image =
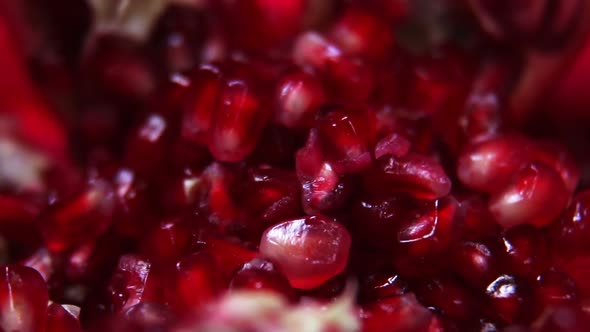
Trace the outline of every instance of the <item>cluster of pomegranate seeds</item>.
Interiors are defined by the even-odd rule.
[[[402,331],[406,332],[509,331],[585,331],[590,323],[590,157],[589,117],[551,116],[514,96],[537,84],[529,76],[531,51],[555,63],[573,49],[588,9],[583,0],[516,3],[508,0],[422,1],[386,0],[124,0],[0,2],[0,299],[0,332],[90,331]]]

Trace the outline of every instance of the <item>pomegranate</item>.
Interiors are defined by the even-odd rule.
[[[583,0],[510,1],[506,0],[424,1],[390,0],[207,0],[0,1],[0,330],[9,332],[156,331],[348,332],[587,331],[590,320],[590,156],[589,99],[585,89],[590,32],[590,6]]]

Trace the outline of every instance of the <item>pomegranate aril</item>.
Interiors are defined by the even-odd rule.
[[[501,275],[487,286],[485,291],[487,298],[488,314],[504,323],[510,324],[520,322],[525,322],[530,318],[532,307],[530,291],[522,281],[510,275]]]
[[[172,130],[170,122],[164,115],[153,113],[146,116],[132,133],[128,140],[126,149],[125,158],[127,165],[136,172],[141,175],[153,175],[161,167],[165,157],[165,153],[169,146],[170,135]]]
[[[408,80],[407,94],[405,100],[406,106],[412,111],[436,116],[440,115],[444,116],[455,107],[460,106],[464,99],[466,93],[466,89],[470,80],[466,71],[469,69],[465,56],[459,54],[455,50],[447,49],[443,49],[432,52],[436,55],[426,58],[421,58],[415,59],[411,67]]]
[[[181,132],[184,139],[201,144],[206,145],[208,141],[209,133],[211,128],[214,111],[218,106],[222,84],[220,69],[213,65],[202,65],[191,75],[189,87],[183,105],[182,127]]]
[[[240,289],[263,290],[274,291],[284,296],[289,299],[293,299],[295,294],[288,281],[280,272],[273,262],[262,258],[256,258],[244,264],[232,277],[229,284],[229,289]]]
[[[566,147],[553,142],[540,141],[535,143],[530,152],[530,158],[535,162],[542,163],[553,169],[555,171],[561,176],[566,188],[570,192],[574,192],[578,185],[580,178],[580,170],[572,155],[568,152]]]
[[[47,309],[47,313],[46,332],[81,332],[83,331],[80,325],[79,318],[78,318],[80,309],[81,308],[69,305],[63,305],[56,303],[50,303]]]
[[[232,275],[237,270],[247,262],[250,261],[258,256],[258,252],[238,242],[227,239],[223,239],[211,236],[204,238],[204,244],[203,248],[213,256],[217,265],[223,276],[228,277]]]
[[[172,215],[181,215],[184,213],[193,213],[201,201],[206,190],[206,182],[200,171],[195,171],[189,168],[172,171],[165,175],[159,179],[160,196],[161,200],[160,205],[165,214]]]
[[[561,2],[557,1],[527,2],[518,4],[508,1],[497,2],[484,0],[477,0],[470,3],[485,30],[496,38],[513,43],[525,44],[529,47],[538,48],[545,51],[552,50],[559,50],[571,43],[584,16],[579,14],[583,9],[583,1]],[[547,8],[551,8],[553,15],[546,15]]]
[[[231,43],[235,47],[254,52],[259,52],[290,39],[297,33],[301,26],[306,6],[306,1],[300,0],[293,0],[283,1],[279,3],[272,1],[263,1],[249,0],[236,3],[226,0],[213,3],[213,7],[216,11],[225,29],[226,37]]]
[[[223,285],[221,276],[214,258],[206,252],[201,252],[188,255],[182,258],[177,264],[174,278],[167,290],[167,297],[169,302],[176,312],[182,315],[195,313],[216,296],[221,290]]]
[[[363,306],[360,311],[359,315],[363,323],[362,332],[373,332],[382,331],[385,326],[392,330],[401,331],[428,331],[429,327],[434,316],[429,310],[421,305],[413,294],[409,293],[405,295],[383,299]]]
[[[137,173],[128,168],[120,168],[116,173],[113,180],[115,196],[115,206],[113,220],[113,226],[119,235],[135,237],[145,233],[146,229],[155,223],[153,203],[153,199],[148,182],[140,178]]]
[[[477,308],[474,300],[469,293],[469,289],[465,288],[456,281],[450,278],[440,278],[424,281],[419,281],[415,287],[417,295],[421,302],[434,307],[442,311],[447,316],[462,321],[472,318]]]
[[[559,223],[556,224],[553,230],[554,236],[556,243],[556,250],[572,251],[585,250],[590,249],[590,191],[582,191],[576,195],[563,215]]]
[[[315,114],[318,109],[325,101],[325,95],[324,90],[318,78],[313,74],[300,69],[293,69],[282,74],[276,86],[275,99],[276,108],[274,114],[274,122],[289,128],[308,128],[312,126]]]
[[[290,130],[288,128],[272,125],[266,127],[259,142],[254,151],[247,160],[252,164],[267,165],[276,167],[292,169],[295,162],[295,155],[297,150],[304,145],[306,133],[299,130]]]
[[[115,199],[113,189],[107,182],[99,178],[91,178],[85,186],[75,195],[59,200],[48,207],[45,210],[39,217],[39,224],[46,244],[49,249],[55,251],[61,251],[69,249],[77,245],[94,239],[106,231],[112,220],[115,203]]]
[[[102,284],[108,281],[111,272],[117,265],[119,256],[123,250],[124,245],[122,240],[107,232],[100,237],[95,242],[91,242],[81,245],[68,255],[64,268],[65,277],[70,282],[80,282],[86,284],[98,283]]]
[[[540,301],[543,306],[550,306],[574,304],[578,299],[578,293],[574,281],[566,274],[561,271],[554,269],[549,269],[538,276],[536,280],[536,297],[538,301]]]
[[[306,213],[311,214],[319,212],[334,210],[344,206],[348,200],[352,195],[355,184],[353,179],[345,177],[341,177],[335,170],[330,163],[326,162],[322,153],[319,143],[318,132],[313,128],[309,134],[307,143],[304,147],[297,151],[296,158],[296,168],[297,174],[300,184],[303,208]]]
[[[205,182],[204,191],[205,189],[204,201],[198,201],[199,204],[203,206],[208,215],[208,221],[222,232],[224,232],[238,220],[241,212],[234,199],[234,193],[236,185],[236,179],[240,174],[240,169],[233,168],[230,166],[214,162],[204,170],[202,176]],[[200,188],[195,189],[200,190]]]
[[[19,265],[2,265],[0,268],[0,302],[0,328],[4,331],[29,331],[33,332],[45,330],[47,310],[47,306],[49,298],[46,284],[42,277],[38,272],[31,268]]]
[[[463,242],[454,246],[451,250],[451,266],[454,272],[470,285],[474,287],[482,287],[488,284],[499,275],[499,268],[496,254],[491,247],[483,243],[473,242]]]
[[[319,110],[315,123],[315,127],[317,130],[318,142],[326,162],[330,164],[337,173],[341,175],[358,172],[368,167],[371,163],[372,157],[371,153],[376,139],[376,134],[374,114],[369,110],[335,106],[326,106]]]
[[[531,164],[516,172],[506,187],[498,191],[490,198],[489,205],[489,209],[498,223],[505,228],[523,224],[530,224],[540,227],[545,226],[553,222],[560,214],[565,207],[569,199],[569,194],[560,176],[553,170],[542,164]]]
[[[461,232],[461,226],[456,218],[457,202],[452,196],[437,200],[423,203],[410,213],[407,219],[402,223],[397,234],[397,241],[399,249],[408,256],[415,257],[426,256],[436,254],[445,249],[452,241],[460,236]]]
[[[172,5],[167,7],[161,16],[152,34],[152,39],[151,43],[155,52],[159,58],[158,60],[166,65],[168,72],[182,72],[194,68],[199,60],[199,54],[204,43],[207,33],[207,22],[205,13],[197,8],[193,8],[190,6],[176,5]]]
[[[133,100],[141,100],[153,93],[157,86],[156,78],[150,64],[147,60],[140,52],[135,42],[122,38],[108,35],[97,38],[89,47],[82,65],[82,69],[89,84],[91,90],[94,87],[113,95],[119,97],[127,98]]]
[[[152,264],[140,256],[127,254],[120,257],[118,265],[114,272],[107,288],[107,294],[109,298],[112,311],[116,313],[126,310],[142,301],[147,282],[151,274]]]
[[[338,44],[344,53],[351,55],[357,55],[372,58],[382,58],[387,56],[391,56],[392,48],[394,44],[394,39],[393,30],[388,23],[376,14],[363,9],[359,7],[351,7],[343,13],[330,29],[328,35],[331,40]]]
[[[122,325],[125,327],[120,329],[121,332],[126,331],[164,331],[170,328],[176,320],[175,316],[168,307],[160,304],[147,302],[145,303],[139,303],[128,309],[123,313],[125,324]]]
[[[262,237],[260,244],[260,253],[276,262],[294,288],[307,289],[313,288],[342,272],[346,266],[351,243],[350,235],[344,227],[336,222],[322,216],[311,216],[303,218],[290,220],[276,225],[266,230]]]
[[[266,228],[279,221],[295,217],[301,215],[300,198],[296,173],[276,168],[259,168],[252,168],[248,170],[248,177],[238,194],[239,205],[245,210],[248,217],[247,225],[246,226],[249,237],[257,241],[262,233]]]
[[[500,189],[508,183],[512,175],[520,169],[527,160],[525,151],[529,149],[530,141],[520,136],[507,135],[494,138],[481,142],[468,145],[461,153],[457,161],[457,174],[462,183],[468,187],[479,191],[491,193]]]
[[[162,221],[158,226],[153,229],[143,238],[140,251],[154,263],[168,263],[177,261],[186,251],[189,246],[191,237],[190,233],[191,229],[188,221],[181,218],[170,218]]]
[[[587,330],[588,324],[590,324],[590,317],[583,306],[562,305],[552,308],[548,308],[540,318],[535,323],[536,327],[535,332],[550,332],[554,331],[571,332],[582,332]]]
[[[362,303],[366,303],[392,297],[401,296],[408,292],[409,289],[407,281],[395,273],[376,272],[360,276],[359,286],[360,286],[359,298]]]
[[[506,231],[501,239],[503,246],[504,255],[503,264],[506,269],[512,274],[525,278],[534,278],[548,267],[549,260],[548,253],[548,248],[545,236],[541,231],[530,225],[517,226]]]
[[[25,244],[32,249],[41,243],[41,235],[35,224],[36,218],[43,208],[43,204],[33,197],[29,197],[26,195],[20,195],[0,194],[0,234],[5,238],[12,242]]]
[[[465,239],[472,240],[478,240],[486,238],[490,236],[494,236],[500,233],[501,227],[496,222],[489,210],[487,204],[481,196],[475,195],[471,195],[464,197],[458,197],[459,205],[458,215],[463,219],[463,235]]]
[[[379,158],[365,174],[364,179],[365,188],[368,192],[379,194],[407,193],[416,198],[432,200],[446,196],[451,190],[451,181],[445,173],[442,167],[434,160],[426,156],[415,153],[410,153],[401,157],[395,157],[391,155],[386,155]]]
[[[374,155],[376,159],[378,159],[385,155],[390,155],[394,157],[401,157],[407,154],[410,150],[411,144],[409,140],[403,136],[397,133],[392,133],[380,139],[375,146]]]
[[[357,238],[369,246],[382,249],[392,249],[395,245],[395,241],[391,241],[396,237],[401,224],[405,219],[408,213],[407,206],[410,202],[407,198],[401,195],[395,196],[392,195],[385,198],[377,198],[369,196],[365,197],[361,197],[353,203],[351,211],[352,215],[352,228]]]
[[[371,69],[362,59],[345,55],[339,47],[329,41],[319,33],[313,32],[306,32],[298,37],[293,47],[293,60],[300,66],[304,67],[308,66],[316,69],[326,89],[328,96],[332,98],[349,102],[356,102],[365,101],[369,96],[373,88],[373,80],[374,74]]]
[[[235,68],[231,68],[225,77],[220,88],[218,105],[214,108],[210,130],[208,145],[210,152],[217,160],[231,162],[235,162],[243,159],[249,155],[255,148],[272,111],[268,101],[260,90],[263,83],[255,78],[255,73],[250,72],[240,64]]]
[[[502,126],[501,111],[503,111],[506,103],[505,97],[509,71],[506,65],[502,63],[491,62],[485,64],[473,82],[473,86],[466,99],[464,109],[459,119],[459,124],[464,134],[470,141],[475,142],[484,140],[490,138],[499,133]]]

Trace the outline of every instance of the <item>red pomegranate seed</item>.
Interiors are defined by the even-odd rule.
[[[105,180],[97,179],[90,179],[85,188],[75,195],[59,201],[50,206],[43,212],[39,218],[39,223],[46,244],[49,249],[55,251],[61,251],[69,249],[77,245],[93,239],[104,233],[111,223],[115,204],[113,189]]]
[[[526,155],[530,142],[522,137],[518,136],[501,136],[488,140],[470,145],[465,148],[459,157],[457,163],[457,174],[462,183],[468,187],[483,192],[492,193],[500,189],[508,183],[512,175],[522,167],[526,160]]]
[[[103,283],[108,281],[111,271],[116,266],[123,247],[122,240],[115,237],[108,233],[101,236],[97,241],[82,245],[74,251],[70,253],[65,264],[64,270],[67,280],[71,282],[81,282],[89,284],[96,283]]]
[[[31,268],[19,265],[2,265],[0,269],[0,310],[0,328],[4,331],[45,331],[45,327],[48,301],[48,291],[45,282],[39,273]]]
[[[516,172],[510,182],[505,188],[497,192],[490,198],[489,205],[489,209],[498,223],[505,228],[521,224],[531,224],[540,227],[548,225],[556,219],[565,207],[569,199],[569,194],[563,182],[557,173],[551,169],[541,164],[532,164]]]
[[[354,102],[365,101],[370,94],[373,88],[373,78],[374,74],[371,69],[362,59],[348,56],[346,56],[338,46],[332,43],[319,33],[313,32],[306,32],[298,37],[293,46],[293,59],[295,63],[303,67],[309,66],[317,70],[327,90],[328,94],[336,99]]]
[[[488,209],[487,203],[479,196],[472,195],[465,197],[458,197],[459,203],[459,208],[458,215],[463,219],[463,235],[465,239],[473,240],[477,240],[496,235],[500,232],[501,228],[496,222],[494,218]]]
[[[366,303],[392,297],[402,296],[408,292],[408,282],[398,275],[393,273],[382,273],[378,272],[376,273],[371,273],[367,275],[362,275],[360,279],[360,292],[359,296],[362,303]]]
[[[274,291],[290,299],[294,298],[295,294],[288,281],[279,271],[275,264],[268,260],[261,258],[256,258],[246,263],[233,275],[229,285],[229,289],[240,289],[265,290]]]
[[[59,261],[59,256],[51,252],[45,248],[40,248],[31,255],[21,262],[22,265],[35,269],[43,278],[45,281],[49,281],[50,279],[59,267],[58,263]]]
[[[361,197],[353,203],[351,212],[352,214],[352,227],[355,235],[367,245],[376,248],[388,250],[392,249],[395,245],[395,241],[391,241],[396,237],[402,222],[405,221],[408,213],[407,205],[409,205],[408,199],[400,195],[401,196],[390,196],[386,198],[365,197]]]
[[[510,275],[502,275],[488,285],[486,289],[486,293],[489,303],[489,311],[492,316],[507,324],[525,321],[530,313],[531,307],[531,301],[529,292],[523,282]]]
[[[587,327],[590,322],[590,315],[586,312],[584,307],[579,307],[573,306],[563,305],[552,308],[548,308],[544,313],[535,323],[536,327],[535,331],[544,332],[558,331],[569,332],[582,332],[587,330]]]
[[[132,169],[142,175],[153,175],[161,166],[165,156],[166,149],[169,148],[169,137],[171,129],[169,121],[164,116],[154,113],[146,116],[133,132],[127,143],[127,148],[125,156],[127,164]]]
[[[51,112],[48,106],[42,99],[27,71],[24,55],[15,43],[14,36],[4,17],[0,23],[0,50],[2,55],[0,59],[1,66],[0,71],[4,73],[3,78],[0,83],[0,110],[0,116],[2,120],[2,134],[13,133],[21,139],[32,146],[57,159],[68,158],[68,146],[65,129],[63,124],[55,113]]]
[[[208,144],[211,154],[218,160],[222,161],[235,162],[243,159],[253,151],[271,114],[271,110],[265,101],[264,95],[259,92],[261,82],[256,81],[254,73],[247,73],[245,68],[238,66],[241,73],[229,74],[224,80],[220,89],[219,102],[213,114]]]
[[[237,242],[229,240],[217,238],[211,236],[204,240],[206,249],[210,254],[214,256],[217,265],[223,276],[228,277],[232,275],[237,270],[246,263],[250,261],[258,256],[259,253]]]
[[[418,257],[438,253],[449,245],[460,233],[460,229],[455,216],[457,208],[457,203],[455,199],[451,197],[441,199],[429,202],[425,202],[417,209],[408,214],[408,218],[401,226],[397,235],[397,241],[400,249],[407,255],[413,257]]]
[[[83,70],[85,77],[93,82],[101,89],[117,96],[140,100],[149,96],[156,88],[156,79],[152,68],[147,60],[140,52],[133,41],[111,36],[107,36],[96,39],[98,40],[89,49],[83,63]]]
[[[300,69],[293,69],[281,75],[276,86],[275,99],[276,108],[274,114],[274,122],[289,128],[308,128],[312,126],[315,114],[321,104],[325,102],[325,94],[321,83],[317,77],[313,74]]]
[[[490,138],[499,133],[502,126],[501,111],[504,110],[506,102],[505,98],[507,82],[509,77],[509,68],[502,63],[491,62],[485,64],[473,82],[473,86],[467,98],[463,112],[459,119],[459,123],[466,137],[473,142],[480,141]]]
[[[470,285],[476,287],[483,288],[499,275],[499,268],[496,253],[492,251],[492,248],[483,243],[473,242],[463,242],[453,247],[451,253],[451,266],[454,272]]]
[[[327,218],[319,216],[310,216],[305,218],[289,220],[267,229],[263,235],[260,244],[260,250],[261,254],[277,262],[281,270],[294,288],[307,289],[313,288],[342,272],[346,266],[351,242],[350,234],[343,226]]]
[[[121,168],[116,173],[113,180],[115,197],[115,207],[113,219],[113,226],[119,235],[135,237],[145,233],[146,229],[155,223],[153,203],[153,199],[149,185],[145,180],[140,178],[134,171],[128,168]]]
[[[182,72],[194,68],[199,59],[199,54],[205,42],[208,30],[205,13],[197,8],[192,8],[191,6],[175,5],[170,5],[165,9],[152,33],[152,44],[160,62],[165,64],[169,72]]]
[[[172,284],[169,286],[170,290],[167,297],[175,311],[180,314],[193,314],[214,298],[221,290],[223,284],[221,276],[214,258],[206,252],[201,252],[185,256],[179,261],[176,266],[175,278],[172,279]]]
[[[524,225],[508,229],[502,238],[503,248],[505,255],[504,268],[508,270],[512,274],[526,278],[534,278],[540,273],[547,268],[548,262],[548,249],[545,237],[543,233],[531,225]]]
[[[589,248],[590,230],[590,191],[583,191],[576,195],[563,215],[559,224],[557,224],[554,231],[556,239],[558,245],[557,250],[563,250],[563,249],[576,251],[581,249],[585,250]]]
[[[205,183],[206,192],[204,205],[209,213],[209,222],[217,226],[223,231],[235,222],[239,217],[240,212],[232,194],[236,184],[236,178],[239,171],[229,166],[214,162],[205,169],[203,173],[203,179]]]
[[[117,324],[114,329],[116,332],[131,331],[164,331],[170,328],[177,319],[167,306],[155,303],[138,303],[125,311],[122,316],[122,321]]]
[[[558,305],[565,305],[574,303],[577,301],[578,297],[576,286],[573,280],[566,274],[558,270],[550,269],[540,274],[536,280],[536,298],[545,306],[549,305],[553,306]]]
[[[8,240],[26,244],[32,248],[38,246],[41,242],[41,235],[35,224],[35,220],[43,208],[41,202],[36,202],[33,198],[21,195],[16,195],[0,194],[0,234]]]
[[[188,92],[183,107],[182,127],[181,132],[184,139],[201,144],[207,144],[212,123],[213,111],[217,106],[219,102],[221,86],[222,86],[221,74],[219,68],[212,65],[202,65],[192,74]]]
[[[318,134],[316,130],[312,129],[309,134],[307,144],[296,152],[296,169],[301,188],[302,203],[304,211],[309,214],[337,209],[343,206],[351,196],[354,184],[347,178],[343,178],[337,173],[332,165],[324,160],[318,140]]]
[[[225,0],[214,3],[214,7],[217,11],[223,23],[223,28],[227,29],[226,36],[236,47],[252,51],[262,51],[267,47],[283,42],[291,38],[297,33],[301,26],[304,12],[306,7],[306,1],[298,0],[293,0],[281,1],[280,3],[269,0],[249,0],[236,3]]]
[[[413,294],[410,293],[402,296],[388,298],[365,305],[361,310],[360,315],[363,323],[362,332],[373,332],[382,331],[385,326],[397,331],[428,331],[433,315],[428,309],[424,307],[418,302]]]
[[[145,291],[147,283],[151,273],[152,267],[151,263],[139,256],[127,254],[120,257],[117,267],[113,274],[110,282],[107,288],[108,295],[112,306],[112,310],[116,313],[123,311],[141,302]]]
[[[387,21],[383,20],[377,15],[357,7],[351,7],[343,13],[330,29],[328,36],[332,40],[347,54],[364,56],[372,58],[390,56],[394,40],[393,31]]]
[[[75,306],[67,305],[63,305],[56,303],[50,303],[47,309],[47,313],[46,332],[83,332],[78,317],[80,308]]]
[[[141,252],[154,263],[167,263],[177,261],[188,249],[191,237],[190,233],[191,229],[187,221],[180,218],[170,218],[164,220],[156,227],[144,237],[141,246]]]
[[[258,241],[263,231],[268,227],[275,223],[301,215],[300,196],[297,179],[295,173],[276,168],[266,168],[259,167],[248,169],[248,177],[239,190],[239,204],[243,210],[247,211],[248,219],[246,227],[250,238]]]
[[[406,106],[415,112],[432,115],[439,115],[447,113],[454,108],[462,105],[470,79],[467,72],[469,65],[467,64],[466,57],[455,50],[450,49],[433,50],[434,56],[419,58],[414,58],[410,70],[409,79],[405,101]]]
[[[401,157],[395,157],[390,155],[386,155],[378,159],[369,170],[365,173],[365,188],[367,191],[379,194],[406,193],[420,199],[436,199],[447,195],[451,189],[451,181],[447,176],[441,166],[434,160],[423,155],[414,153],[410,153]]]
[[[340,107],[323,107],[317,115],[315,128],[317,128],[318,142],[326,162],[330,164],[337,173],[341,175],[358,172],[368,167],[371,163],[372,158],[371,153],[372,149],[375,144],[376,134],[374,114],[369,110]]]
[[[476,304],[468,292],[470,291],[451,278],[442,278],[419,282],[416,288],[416,293],[421,302],[434,307],[442,311],[447,316],[461,321],[470,319],[473,315],[476,308]]]
[[[555,265],[573,279],[582,298],[587,297],[590,292],[590,285],[586,281],[590,274],[590,256],[585,253],[581,254],[579,253],[575,255],[570,254],[558,257],[555,260]]]
[[[160,204],[165,213],[173,215],[181,214],[185,212],[192,213],[201,200],[207,184],[203,175],[200,170],[196,171],[186,167],[185,169],[172,171],[159,179],[161,193],[161,200]]]
[[[397,133],[391,133],[378,141],[375,147],[374,154],[376,159],[378,159],[385,155],[390,155],[394,157],[401,157],[407,154],[410,150],[411,144],[409,140],[403,136]]]
[[[553,169],[561,176],[566,188],[570,192],[574,192],[580,179],[580,170],[572,155],[569,153],[565,147],[553,142],[536,142],[536,143],[531,150],[531,159],[535,162],[543,163]]]

